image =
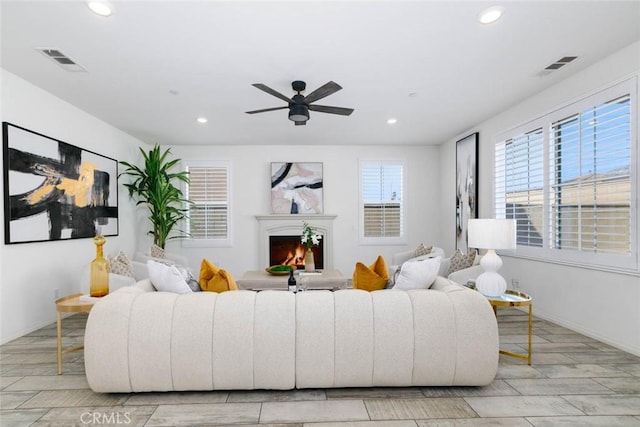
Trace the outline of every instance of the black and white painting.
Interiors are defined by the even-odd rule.
[[[323,214],[323,164],[319,162],[272,162],[271,167],[271,214]]]
[[[100,234],[111,236],[118,235],[117,161],[101,155],[3,121],[3,151],[5,244],[86,238]]]
[[[478,133],[474,133],[456,142],[456,248],[460,250],[464,253],[468,252],[467,227],[468,220],[472,218],[477,218],[478,201],[477,197],[478,193],[477,183],[478,175],[477,155],[478,143]]]

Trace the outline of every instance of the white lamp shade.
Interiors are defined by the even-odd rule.
[[[468,224],[468,246],[472,248],[487,249],[516,249],[516,220],[510,219],[469,219]]]

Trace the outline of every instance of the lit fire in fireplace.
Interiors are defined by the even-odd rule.
[[[304,258],[306,251],[305,246],[301,243],[299,234],[291,236],[269,236],[269,253],[270,265],[287,265],[296,266],[296,268],[304,268]],[[321,240],[319,245],[312,248],[314,255],[315,266],[318,270],[323,268],[323,240]]]
[[[300,244],[293,250],[288,251],[282,260],[277,263],[283,265],[304,266],[305,247]]]

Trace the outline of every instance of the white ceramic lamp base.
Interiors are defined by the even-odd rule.
[[[491,248],[482,258],[480,265],[484,268],[484,272],[476,279],[476,289],[484,295],[493,297],[502,295],[506,291],[507,287],[506,280],[499,274],[497,272],[502,265],[502,260]]]

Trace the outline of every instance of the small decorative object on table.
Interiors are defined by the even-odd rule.
[[[303,221],[303,232],[301,237],[301,241],[306,248],[305,258],[304,256],[305,271],[311,272],[315,271],[315,267],[314,256],[312,251],[312,247],[319,244],[319,242],[323,235],[316,233],[312,227],[305,221]]]
[[[288,284],[288,290],[291,292],[296,293],[297,291],[297,286],[296,281],[294,277],[293,269],[291,269],[289,273]]]
[[[103,255],[103,245],[107,242],[103,235],[97,234],[93,240],[96,246],[96,258],[91,262],[90,293],[90,297],[101,297],[107,295],[109,292],[109,285],[108,264]]]
[[[298,285],[298,291],[304,291],[308,290],[309,286],[309,275],[305,273],[301,273],[299,276]]]
[[[289,275],[292,270],[293,272],[293,267],[289,265],[272,265],[274,266],[267,267],[265,270],[269,273],[273,275],[279,276],[282,275]]]

